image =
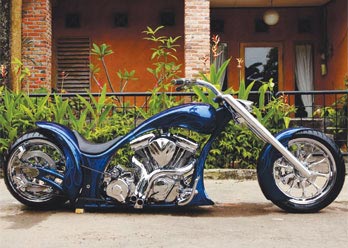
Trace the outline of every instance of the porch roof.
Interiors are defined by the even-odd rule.
[[[320,6],[326,4],[332,0],[300,0],[302,1],[294,0],[272,0],[274,1],[268,0],[210,0],[211,6],[212,7],[271,7],[271,2],[273,7],[293,7],[314,6]]]

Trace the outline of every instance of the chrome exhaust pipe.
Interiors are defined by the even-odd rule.
[[[189,195],[187,198],[184,196],[186,198],[179,199],[178,201],[178,205],[180,206],[184,206],[191,202],[195,195],[198,193],[196,189],[197,187],[198,182],[200,177],[197,177],[194,182],[193,186]]]
[[[133,194],[130,198],[130,202],[135,203],[136,203],[137,199],[138,198],[134,195]]]
[[[130,198],[130,202],[134,203],[134,208],[137,209],[142,209],[145,201],[143,200],[145,199],[135,196],[137,195],[132,195]]]
[[[145,201],[143,200],[145,199],[139,198],[138,198],[135,203],[134,208],[137,209],[142,209]]]

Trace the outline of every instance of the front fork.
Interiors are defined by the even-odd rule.
[[[243,105],[230,95],[221,95],[221,98],[237,112],[246,122],[249,128],[262,139],[266,142],[272,145],[286,158],[288,162],[290,162],[300,174],[302,176],[308,178],[312,177],[312,173],[285,147],[258,121],[254,116],[245,109]]]

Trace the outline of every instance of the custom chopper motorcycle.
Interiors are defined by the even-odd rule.
[[[251,113],[251,102],[234,99],[231,95],[223,94],[210,83],[200,80],[179,79],[172,82],[180,90],[194,86],[206,87],[216,95],[215,101],[221,106],[216,109],[210,105],[199,103],[190,103],[171,108],[149,118],[127,134],[102,144],[89,143],[78,133],[58,124],[49,122],[37,122],[37,129],[24,135],[14,142],[9,150],[4,167],[5,182],[9,190],[15,198],[25,205],[36,208],[55,207],[68,201],[76,208],[106,208],[129,207],[136,208],[194,206],[214,204],[205,191],[203,179],[204,164],[212,144],[230,120],[247,125],[253,133],[267,143],[260,155],[257,167],[258,180],[265,197],[281,208],[289,212],[316,212],[330,204],[338,195],[344,183],[345,169],[342,155],[334,142],[322,133],[308,128],[294,128],[285,130],[274,137]],[[179,128],[210,136],[204,144],[198,144],[189,138],[170,132],[174,128]],[[118,150],[125,147],[132,150],[133,155],[129,160],[129,164],[116,164],[114,159]]]

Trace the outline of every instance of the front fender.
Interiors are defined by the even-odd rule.
[[[269,194],[276,195],[279,201],[284,200],[284,195],[280,191],[275,192],[274,189],[276,188],[273,176],[273,167],[274,161],[282,155],[270,144],[266,144],[261,152],[258,160],[257,169],[258,181],[264,194],[267,199],[269,199]],[[284,130],[276,135],[275,138],[286,147],[288,146],[288,143],[296,133],[307,130],[310,128],[298,127],[296,128],[292,128]]]
[[[82,170],[80,166],[82,159],[81,153],[78,148],[77,141],[72,131],[68,128],[62,125],[56,123],[50,122],[37,122],[36,124],[40,129],[39,131],[46,136],[48,136],[54,142],[62,148],[66,161],[66,169],[63,182],[63,187],[64,191],[68,196],[70,200],[74,201],[77,197],[82,186],[83,178]]]

